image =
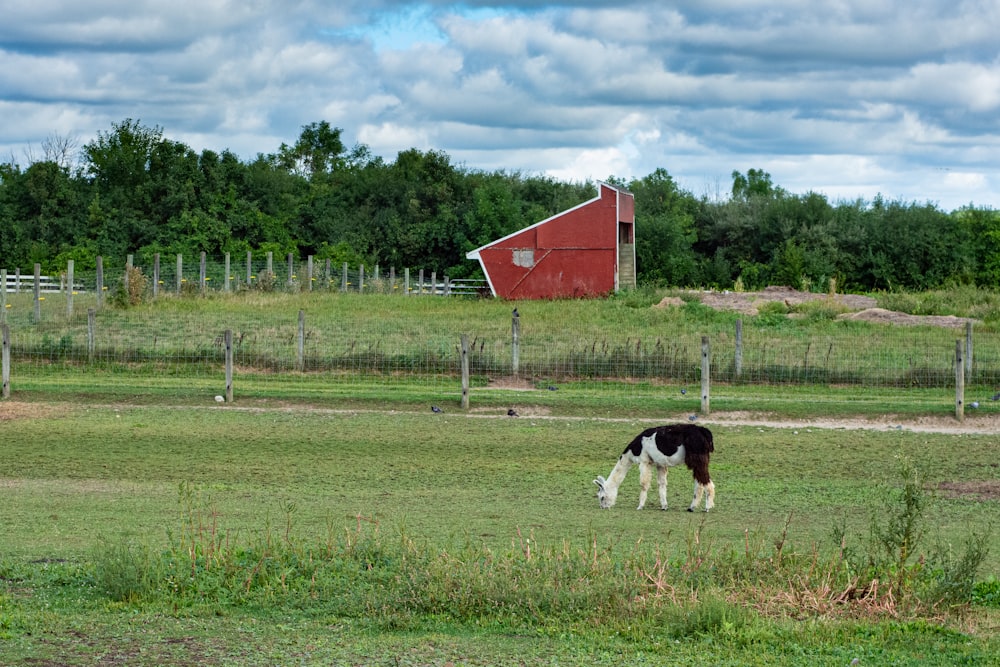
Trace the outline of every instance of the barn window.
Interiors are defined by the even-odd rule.
[[[534,266],[534,249],[515,249],[513,252],[513,264],[518,267],[531,268]]]
[[[619,222],[619,243],[624,244],[634,244],[633,231],[633,224],[625,222]]]

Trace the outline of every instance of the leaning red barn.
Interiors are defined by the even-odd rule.
[[[601,182],[595,198],[468,253],[466,258],[479,260],[493,295],[508,299],[542,299],[598,296],[613,293],[624,287],[635,286],[634,195],[626,190]]]

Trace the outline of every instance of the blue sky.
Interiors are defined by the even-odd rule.
[[[968,204],[1000,208],[1000,6],[995,0],[738,0],[497,2],[432,2],[283,0],[118,1],[0,0],[0,161],[25,164],[44,157],[46,142],[56,136],[82,145],[121,120],[133,117],[196,149],[230,150],[247,159],[296,140],[303,125],[323,120],[343,129],[346,143],[362,143],[389,160],[407,148],[442,150],[467,168],[515,170],[573,181],[641,177],[662,166],[696,196],[725,197],[733,170],[765,169],[777,184],[795,193],[820,192],[835,200],[884,198],[936,204],[948,211]]]

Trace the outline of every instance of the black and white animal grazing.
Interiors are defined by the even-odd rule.
[[[599,488],[597,495],[602,509],[609,509],[615,504],[619,488],[630,468],[637,463],[640,467],[640,491],[638,509],[643,509],[651,481],[653,469],[657,471],[660,505],[663,510],[667,510],[667,469],[683,463],[692,471],[694,479],[694,497],[687,511],[693,511],[701,502],[703,495],[705,499],[704,508],[706,512],[714,507],[715,487],[710,478],[708,468],[710,455],[714,450],[713,435],[707,428],[693,424],[672,424],[646,429],[632,440],[623,452],[607,480],[600,476],[593,481]]]

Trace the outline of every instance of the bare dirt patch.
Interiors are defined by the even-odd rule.
[[[786,286],[770,286],[759,292],[704,292],[692,291],[687,293],[694,295],[705,305],[717,310],[729,310],[752,316],[759,314],[759,307],[769,302],[782,302],[790,309],[802,303],[816,301],[827,301],[849,311],[838,318],[906,326],[924,325],[957,328],[964,328],[968,322],[978,322],[974,319],[951,316],[918,316],[878,308],[875,298],[862,295],[840,294],[832,295],[798,291]],[[678,297],[667,297],[653,307],[667,307],[683,305],[683,300]]]
[[[838,317],[840,319],[861,320],[889,324],[907,326],[929,325],[952,328],[964,328],[969,321],[976,324],[977,320],[953,316],[918,316],[877,308],[871,308],[853,313],[847,313]]]
[[[50,406],[34,403],[30,403],[14,401],[0,401],[0,422],[22,419],[39,418],[51,416],[55,410]]]
[[[961,422],[951,416],[900,416],[891,414],[854,418],[848,417],[842,418],[788,419],[765,413],[756,413],[740,411],[714,413],[708,417],[699,419],[699,423],[739,426],[752,426],[787,429],[814,429],[906,431],[922,433],[944,433],[956,435],[980,435],[997,433],[1000,429],[1000,414],[969,416]]]
[[[953,498],[962,497],[970,497],[981,500],[1000,500],[1000,481],[996,480],[989,480],[985,481],[953,482],[940,482],[937,489],[945,495]]]
[[[875,307],[877,303],[875,299],[867,296],[844,294],[829,295],[798,291],[785,286],[770,286],[759,292],[738,292],[692,291],[687,293],[694,295],[705,305],[718,310],[731,310],[750,315],[758,314],[760,305],[770,302],[782,302],[790,308],[808,301],[828,300],[842,307],[852,310],[858,310]],[[681,301],[676,297],[669,297],[661,302],[661,306],[674,305]]]
[[[531,382],[526,379],[512,376],[489,378],[486,389],[492,389],[522,391],[533,391],[537,389]]]

